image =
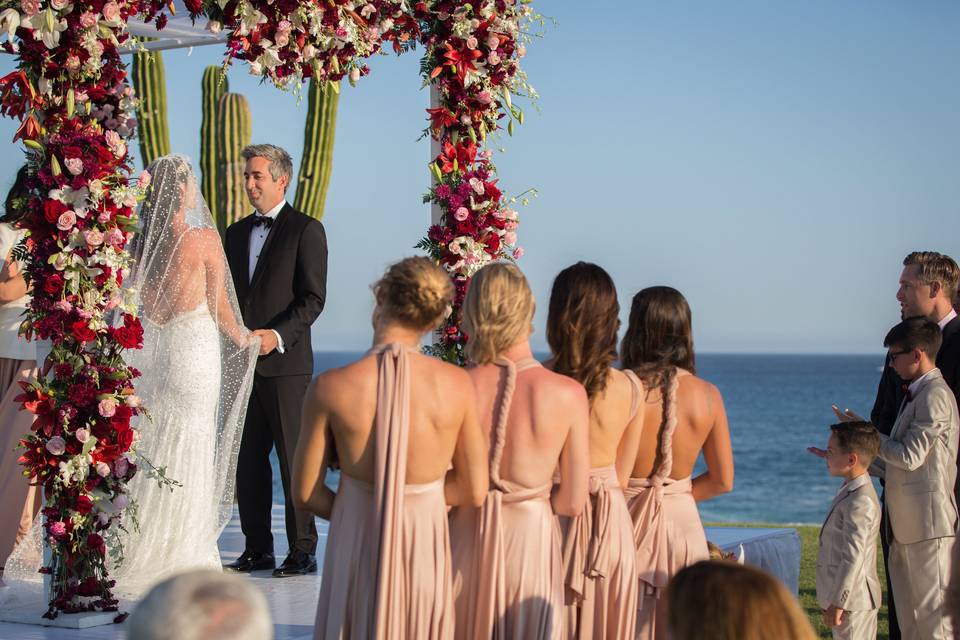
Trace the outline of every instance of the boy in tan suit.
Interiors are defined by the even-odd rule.
[[[881,507],[867,469],[880,448],[880,435],[868,422],[843,422],[832,426],[826,450],[810,449],[814,453],[826,459],[828,473],[845,479],[833,502],[820,532],[820,543],[816,569],[816,592],[819,605],[823,611],[824,624],[831,627],[834,640],[875,640],[877,633],[877,615],[881,600],[881,589],[876,570],[876,541],[879,535]]]
[[[889,437],[881,435],[880,453],[870,472],[885,478],[890,547],[889,569],[902,637],[906,640],[947,640],[953,638],[953,626],[944,609],[945,590],[950,580],[951,555],[958,527],[958,513],[954,490],[960,429],[956,399],[934,363],[941,341],[941,331],[936,323],[924,317],[906,319],[891,330],[883,343],[889,350],[890,365],[909,386]]]

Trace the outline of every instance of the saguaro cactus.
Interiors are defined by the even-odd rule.
[[[325,86],[321,87],[312,79],[309,86],[308,108],[305,129],[303,155],[300,168],[294,204],[297,209],[318,220],[323,217],[328,186],[332,169],[332,156],[339,94]]]
[[[245,193],[243,176],[244,162],[241,156],[242,149],[250,143],[252,134],[252,120],[247,100],[242,94],[226,93],[218,99],[216,117],[217,123],[216,158],[218,179],[217,190],[217,224],[221,231],[251,210]]]
[[[219,221],[217,186],[219,181],[217,173],[218,168],[217,155],[217,145],[219,126],[217,118],[217,108],[220,97],[229,91],[228,80],[221,67],[212,65],[205,68],[202,77],[202,110],[200,159],[199,163],[201,174],[201,191],[209,207],[214,220]]]
[[[133,84],[140,101],[137,111],[139,148],[143,165],[146,166],[155,159],[170,152],[169,131],[167,119],[167,110],[164,63],[161,52],[142,51],[134,54],[132,69]]]

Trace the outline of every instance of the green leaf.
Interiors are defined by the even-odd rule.
[[[508,134],[513,137],[514,129],[514,121],[510,120],[507,127]]]

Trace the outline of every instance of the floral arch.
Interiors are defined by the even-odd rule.
[[[137,46],[126,25],[132,20],[152,22],[161,33],[175,5],[159,0],[0,0],[0,28],[7,34],[2,49],[17,56],[17,70],[0,79],[0,112],[21,122],[14,139],[23,141],[29,169],[26,228],[30,232],[21,252],[35,293],[21,332],[52,346],[42,378],[26,385],[19,401],[36,416],[32,433],[24,437],[21,461],[32,478],[44,488],[43,531],[50,553],[43,570],[50,578],[48,618],[65,612],[117,610],[105,556],[126,507],[126,486],[137,470],[131,419],[143,411],[135,393],[136,371],[124,364],[123,351],[142,347],[142,328],[120,286],[131,262],[127,248],[137,224],[135,207],[150,182],[146,174],[135,180],[127,145],[137,130],[133,114],[136,102],[120,53]],[[225,67],[238,60],[281,89],[297,88],[310,77],[336,92],[343,77],[354,83],[370,72],[366,59],[385,47],[401,54],[422,45],[421,72],[434,97],[425,134],[433,139],[435,156],[429,167],[434,182],[423,200],[434,205],[434,223],[418,245],[447,268],[457,287],[456,309],[438,337],[434,352],[450,360],[460,360],[465,339],[459,328],[459,309],[469,277],[489,260],[518,258],[523,251],[516,244],[517,215],[502,194],[486,141],[491,134],[523,122],[523,112],[512,103],[512,96],[534,97],[519,64],[535,17],[526,0],[422,0],[184,0],[190,18],[225,40]],[[118,326],[108,325],[107,314],[120,310],[124,322]]]

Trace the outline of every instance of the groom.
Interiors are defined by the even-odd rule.
[[[273,144],[248,145],[243,151],[245,190],[256,212],[231,225],[226,231],[226,251],[245,325],[261,338],[260,357],[257,363],[238,459],[236,487],[242,531],[245,537],[245,550],[237,560],[224,567],[239,572],[273,569],[275,578],[316,572],[317,534],[312,514],[294,509],[290,492],[290,469],[299,433],[303,397],[314,370],[310,327],[324,307],[326,295],[327,244],[323,225],[291,207],[284,199],[293,172],[290,154]],[[273,539],[271,531],[272,472],[268,454],[276,446],[285,501],[285,518],[289,553],[280,567],[275,568]]]

